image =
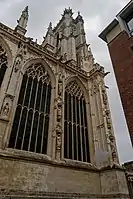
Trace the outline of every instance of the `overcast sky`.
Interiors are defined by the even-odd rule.
[[[14,29],[16,22],[25,6],[29,5],[29,16],[28,29],[27,36],[33,37],[34,39],[38,39],[38,42],[41,42],[43,37],[45,34],[48,25],[50,21],[54,24],[52,25],[55,26],[61,17],[64,9],[70,6],[74,12],[74,17],[76,16],[78,11],[80,11],[84,19],[85,23],[85,27],[87,42],[91,44],[92,50],[97,62],[104,66],[106,71],[110,71],[112,73],[106,77],[106,85],[109,86],[109,100],[111,109],[114,128],[121,163],[128,161],[133,160],[133,151],[130,140],[122,108],[114,74],[106,44],[98,37],[99,33],[112,21],[121,8],[129,2],[129,0],[36,0],[0,0],[0,9],[1,7],[0,16],[0,21]]]

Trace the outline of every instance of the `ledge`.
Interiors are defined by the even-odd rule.
[[[63,159],[59,161],[51,159],[52,158],[48,156],[43,154],[38,154],[30,152],[24,151],[13,149],[8,148],[4,150],[0,149],[0,158],[6,159],[19,160],[21,161],[22,160],[30,162],[34,162],[42,164],[46,164],[54,166],[63,167],[65,167],[73,169],[81,170],[85,170],[93,172],[99,171],[99,169],[91,164],[89,163],[88,163],[77,161],[67,159]]]
[[[0,195],[1,195],[3,199],[5,198],[7,199],[11,199],[16,198],[14,199],[31,198],[37,198],[35,199],[44,198],[42,199],[46,198],[48,199],[53,198],[57,199],[75,198],[79,199],[78,198],[84,199],[91,198],[89,199],[95,198],[93,199],[99,198],[99,199],[103,198],[107,199],[108,198],[117,198],[115,199],[121,198],[125,199],[124,198],[128,199],[129,197],[129,195],[127,194],[119,194],[121,193],[115,194],[109,194],[105,195],[99,194],[91,194],[85,193],[87,194],[75,193],[58,192],[40,192],[26,191],[28,192],[21,190],[12,190],[0,189]]]

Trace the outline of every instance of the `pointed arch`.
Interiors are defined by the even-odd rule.
[[[41,58],[34,59],[27,60],[27,61],[21,70],[22,80],[21,86],[18,99],[17,106],[10,137],[9,143],[8,147],[18,149],[44,154],[47,154],[47,150],[49,131],[51,123],[50,118],[51,120],[51,108],[53,103],[53,99],[55,83],[55,78],[53,73],[51,69],[45,60]]]
[[[9,46],[3,37],[0,35],[0,45],[2,45],[2,46],[6,52],[7,53],[8,61],[8,66],[11,66],[13,61],[13,57],[12,52]]]
[[[68,77],[65,82],[65,88],[70,82],[74,81],[78,84],[82,91],[83,91],[86,102],[87,103],[89,103],[89,97],[87,92],[87,88],[85,87],[83,82],[82,81],[78,76],[74,75],[69,77]]]
[[[71,76],[71,77],[67,79],[65,83],[64,112],[64,157],[68,159],[72,159],[74,160],[86,162],[90,162],[89,142],[88,127],[87,117],[86,104],[86,100],[88,101],[87,91],[84,85],[80,79],[76,76]]]
[[[25,64],[22,68],[22,73],[24,74],[28,67],[34,64],[41,64],[45,69],[48,73],[51,81],[51,85],[53,89],[54,88],[56,84],[56,80],[53,72],[49,65],[46,61],[47,60],[45,60],[42,58],[35,58],[33,59],[28,59]]]

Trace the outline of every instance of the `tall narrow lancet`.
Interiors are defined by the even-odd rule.
[[[24,10],[23,10],[21,15],[19,19],[17,21],[18,24],[17,25],[15,28],[15,30],[19,33],[23,35],[25,35],[26,31],[27,33],[26,27],[27,29],[28,17],[29,17],[28,10],[28,6],[26,6]]]

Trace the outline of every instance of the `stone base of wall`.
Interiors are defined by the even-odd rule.
[[[11,190],[0,190],[0,199],[109,199],[107,198],[111,199],[115,198],[116,199],[129,199],[128,195],[126,194],[117,194],[105,195],[87,194],[73,193],[69,193],[53,192],[55,193],[49,192],[27,192]]]
[[[124,170],[120,167],[108,167],[99,169],[88,163],[75,162],[70,160],[59,160],[61,161],[52,160],[48,157],[43,155],[37,155],[30,153],[20,151],[12,150],[6,150],[4,151],[0,151],[0,192],[1,198],[13,199],[30,198],[52,198],[63,199],[80,198],[84,199],[91,198],[97,198],[101,199],[106,198],[127,199],[129,198],[127,184]]]

